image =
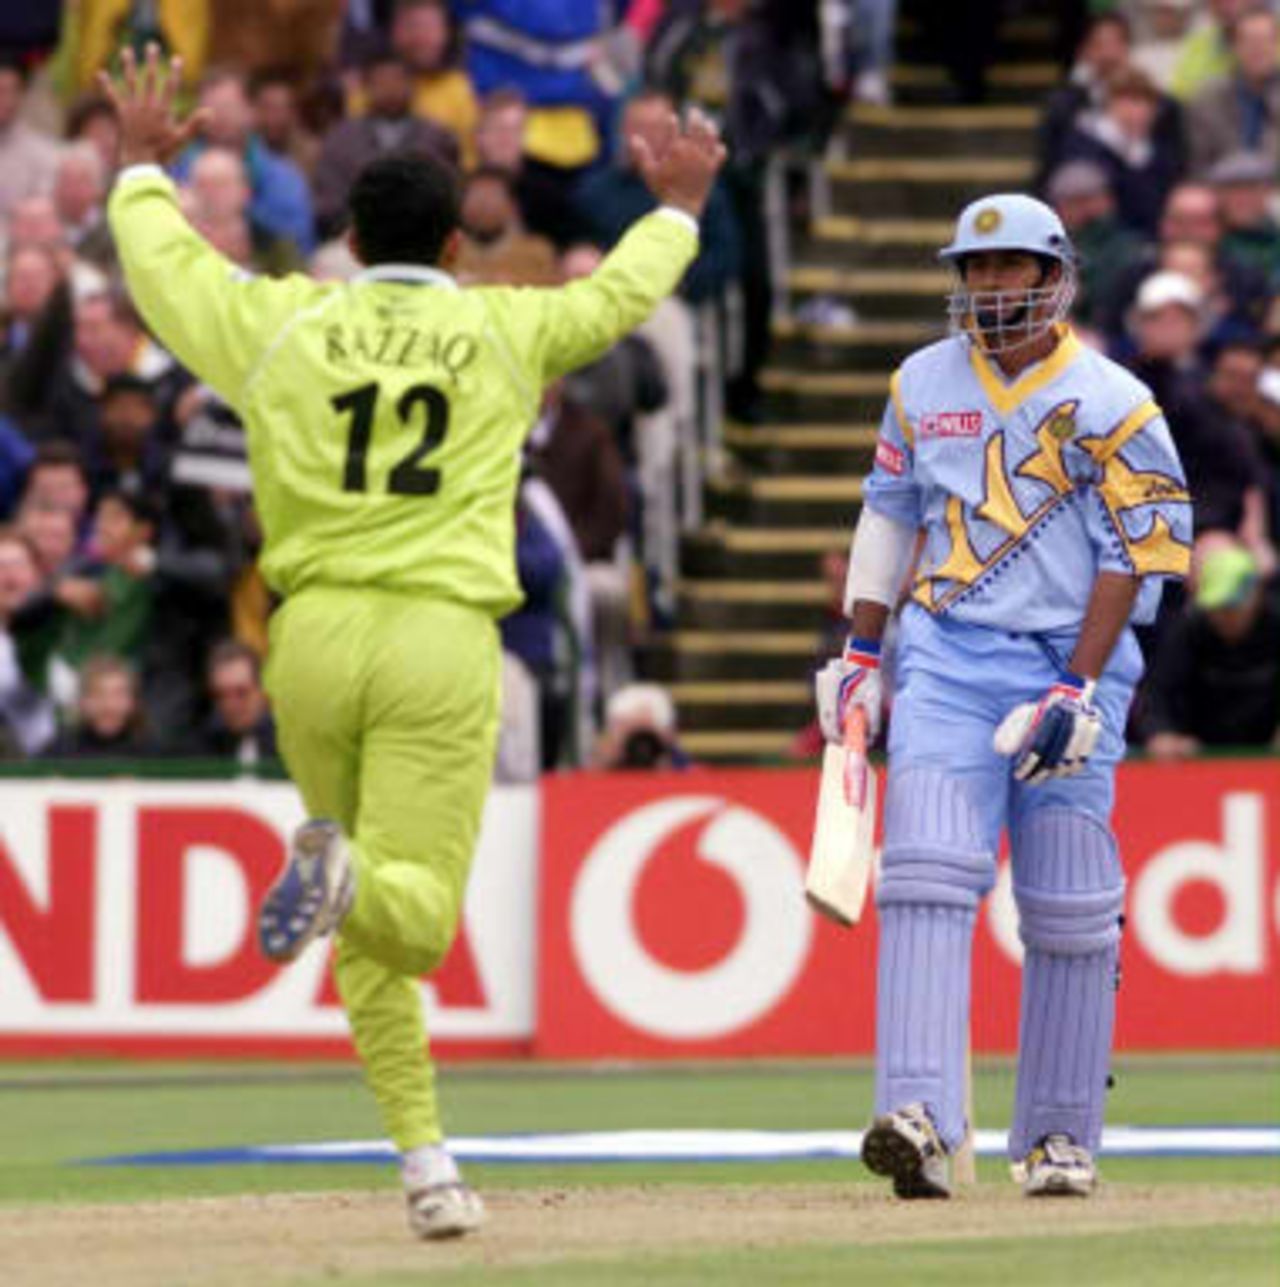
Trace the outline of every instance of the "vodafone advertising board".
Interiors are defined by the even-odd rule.
[[[536,1055],[558,1058],[843,1054],[869,1052],[873,1043],[875,921],[845,932],[813,917],[800,895],[817,779],[810,770],[550,777],[538,788],[496,788],[490,798],[459,939],[441,971],[422,990],[433,1046],[440,1055]],[[260,959],[253,944],[252,910],[277,869],[301,808],[290,786],[252,783],[47,782],[0,781],[0,1054],[56,1053],[346,1055],[350,1048],[321,943],[284,971]],[[1116,820],[1130,880],[1118,1041],[1128,1049],[1280,1047],[1280,761],[1226,761],[1188,766],[1124,765]],[[1012,1050],[1016,1041],[1019,948],[1006,864],[980,921],[975,954],[974,1043],[979,1050]]]
[[[875,917],[853,930],[842,930],[809,914],[799,892],[812,823],[815,776],[809,771],[744,771],[598,779],[588,791],[575,779],[548,779],[543,788],[537,1053],[550,1057],[861,1054],[874,1048]],[[1280,760],[1167,765],[1122,765],[1115,820],[1129,883],[1117,1040],[1124,1049],[1280,1047]],[[1020,951],[1007,862],[1002,862],[997,890],[984,907],[975,943],[973,1041],[978,1050],[1009,1051],[1016,1048]]]

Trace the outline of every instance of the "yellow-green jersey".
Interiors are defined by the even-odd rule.
[[[256,502],[265,537],[262,570],[270,586],[286,596],[312,585],[372,586],[443,597],[501,616],[520,602],[514,556],[514,505],[523,439],[537,418],[544,385],[593,360],[637,326],[678,283],[697,249],[696,224],[680,211],[659,210],[638,221],[592,276],[559,289],[459,288],[445,273],[415,265],[381,265],[346,283],[321,283],[299,276],[276,280],[251,277],[227,262],[192,229],[178,207],[174,186],[156,167],[136,167],[124,173],[111,196],[109,215],[129,290],[146,323],[181,362],[238,411],[246,426]]]

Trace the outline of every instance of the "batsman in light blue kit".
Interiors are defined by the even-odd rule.
[[[911,355],[895,373],[853,546],[846,602],[852,633],[843,653],[816,676],[818,706],[826,737],[839,741],[848,712],[861,706],[873,731],[881,721],[880,643],[888,616],[910,577],[898,638],[878,908],[876,1115],[864,1138],[863,1161],[905,1198],[949,1196],[949,1156],[962,1141],[972,939],[979,903],[993,885],[1000,832],[1008,831],[1024,961],[1015,1108],[1009,1146],[1029,1196],[1091,1193],[1094,1188],[1112,1041],[1125,880],[1110,821],[1127,712],[1143,665],[1130,625],[1154,615],[1165,579],[1185,576],[1190,557],[1191,509],[1183,472],[1163,415],[1142,382],[1081,343],[1065,322],[1076,283],[1075,253],[1055,213],[1030,197],[1003,193],[968,205],[941,257],[955,270],[950,336]]]

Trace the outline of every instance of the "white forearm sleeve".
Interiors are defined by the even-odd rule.
[[[851,617],[855,600],[865,600],[883,604],[891,608],[895,605],[914,550],[916,533],[911,526],[894,521],[864,504],[853,539],[844,594],[844,613]]]

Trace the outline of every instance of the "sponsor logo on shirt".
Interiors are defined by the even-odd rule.
[[[881,438],[877,443],[875,459],[878,466],[888,473],[897,476],[903,475],[905,468],[905,454],[901,450]]]
[[[922,439],[937,438],[969,438],[978,437],[982,431],[983,415],[980,410],[966,411],[930,413],[920,417],[920,435]]]

